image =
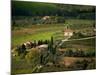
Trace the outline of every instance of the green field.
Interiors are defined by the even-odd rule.
[[[25,42],[28,41],[41,40],[50,39],[51,35],[52,37],[54,33],[55,34],[57,32],[62,32],[65,26],[64,24],[44,24],[42,25],[33,25],[27,28],[25,27],[23,28],[22,26],[21,28],[16,30],[17,29],[13,30],[12,31],[12,46],[15,46]],[[71,28],[75,30],[80,30],[89,28],[93,27],[94,21],[92,20],[83,20],[75,19],[77,20],[73,19],[69,19],[69,20],[66,20],[66,23],[68,21],[68,23],[71,23],[70,28]],[[15,27],[18,28],[20,27]],[[58,33],[57,35],[59,35]]]
[[[62,24],[60,25],[43,25],[35,26],[35,25],[30,28],[23,28],[19,30],[13,30],[12,33],[12,45],[14,46],[18,45],[27,41],[41,40],[47,40],[45,39],[49,40],[51,37],[51,35],[52,37],[55,32],[63,30],[64,26]]]
[[[70,24],[70,28],[74,29],[78,29],[79,30],[80,28],[80,31],[82,27],[82,29],[85,28],[89,28],[90,26],[90,28],[94,26],[95,25],[95,21],[93,20],[89,20],[77,19],[70,19],[66,20],[66,23]]]
[[[73,48],[86,50],[85,49],[87,50],[88,49],[95,49],[96,39],[97,38],[91,38],[93,39],[82,40],[70,41],[64,42],[61,47],[64,48]]]

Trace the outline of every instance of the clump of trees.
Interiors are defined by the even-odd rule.
[[[95,6],[90,6],[84,5],[86,6],[82,5],[75,5],[61,4],[46,3],[34,2],[26,2],[12,1],[12,15],[15,16],[21,16],[19,15],[28,16],[43,16],[47,15],[52,16],[50,15],[57,16],[55,15],[62,16],[69,18],[73,18],[86,19],[95,19]]]
[[[50,53],[52,58],[52,62],[55,64],[56,63],[56,59],[57,55],[56,54],[57,50],[57,46],[54,42],[53,36],[52,38],[51,36],[51,40],[48,45],[48,49]]]
[[[45,20],[41,19],[45,16],[36,16],[32,17],[20,16],[13,16],[12,23],[12,29],[15,29],[17,27],[21,28],[22,27],[29,27],[33,25],[37,25],[46,24],[54,24],[61,23],[65,23],[65,19],[66,20],[63,16],[50,16],[50,18]]]
[[[25,45],[22,44],[21,46],[17,46],[16,48],[12,50],[12,55],[15,56],[21,56],[19,57],[24,58],[27,53],[25,46]]]
[[[43,65],[44,65],[50,62],[54,64],[56,63],[56,50],[57,46],[54,45],[54,40],[52,36],[50,41],[45,40],[44,42],[48,44],[48,46],[46,50],[45,51],[41,51],[40,56],[40,64]]]

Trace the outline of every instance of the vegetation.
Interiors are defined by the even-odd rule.
[[[96,68],[96,66],[95,62],[96,64],[95,59],[88,59],[90,60],[85,59],[84,60],[78,61],[77,61],[73,64],[71,64],[73,65],[68,68],[74,68],[74,70],[81,70],[94,69]]]
[[[69,57],[95,57],[96,53],[95,54],[95,50],[76,50],[72,49],[74,50],[67,50],[63,52],[59,52],[58,55],[61,55]]]
[[[47,15],[51,16],[49,15],[57,16],[55,15],[62,16],[66,16],[66,18],[71,18],[69,17],[74,18],[78,18],[81,19],[79,18],[90,19],[95,19],[95,6],[90,6],[86,5],[88,6],[79,5],[75,5],[61,4],[48,3],[34,2],[30,2],[16,1],[12,1],[12,15],[21,16],[43,16]]]
[[[12,1],[12,29],[11,34],[12,32],[12,38],[11,42],[12,46],[11,50],[12,54],[11,59],[12,59],[11,63],[11,68],[12,72],[11,73],[12,75],[19,74],[34,73],[47,72],[51,72],[79,70],[95,69],[96,67],[96,33],[95,26],[96,28],[95,19],[95,6],[74,5],[64,4],[49,3],[35,2],[30,2],[16,1]],[[72,30],[73,32],[72,36],[68,39],[69,38],[64,37],[64,30],[67,25],[67,27],[68,30]]]
[[[85,50],[90,49],[95,49],[96,39],[94,38],[90,39],[82,40],[76,40],[72,41],[64,42],[62,46],[59,47],[63,48],[67,48],[72,49],[70,48],[74,49],[72,48],[76,49],[74,48],[79,49]]]

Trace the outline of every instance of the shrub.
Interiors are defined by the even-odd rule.
[[[27,61],[27,62],[35,64],[38,64],[40,59],[39,58],[39,51],[38,50],[34,48],[35,49],[31,49],[27,54],[25,57],[25,58]]]

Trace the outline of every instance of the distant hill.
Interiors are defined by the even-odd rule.
[[[42,3],[38,2],[40,3],[36,2],[28,2],[16,1],[12,1],[12,14],[15,15],[22,15],[20,16],[25,15],[23,16],[27,15],[25,16],[29,15],[28,16],[34,15],[32,16],[37,15],[41,15],[41,16],[45,14],[49,14],[48,15],[52,14],[56,14],[59,9],[56,5],[47,3]]]
[[[94,20],[95,16],[95,6],[91,6],[85,5],[86,6],[82,5],[77,5],[63,4],[49,3],[36,2],[32,2],[18,1],[12,1],[12,15],[15,16],[43,16],[47,15],[51,16],[49,15],[56,16],[72,17],[87,18],[93,18]]]

